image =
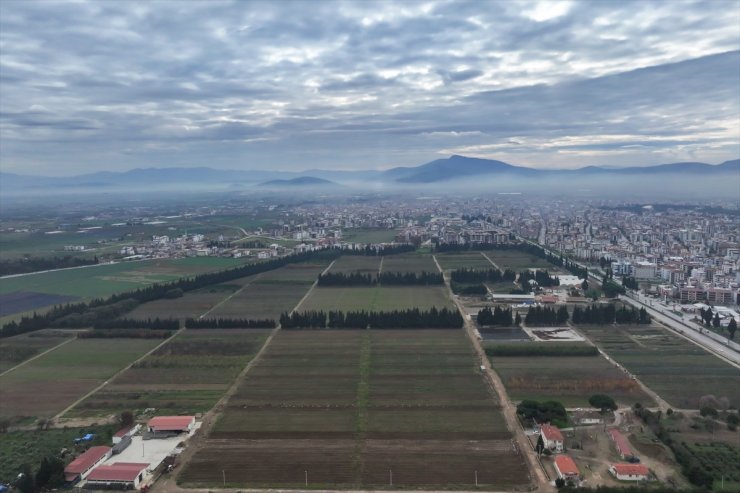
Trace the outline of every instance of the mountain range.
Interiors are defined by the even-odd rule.
[[[399,167],[383,170],[334,171],[317,169],[298,172],[259,170],[227,170],[204,167],[184,168],[138,168],[123,172],[102,172],[66,177],[54,177],[36,176],[0,172],[0,188],[5,192],[74,188],[79,189],[104,189],[126,187],[133,187],[150,189],[177,185],[208,186],[226,186],[234,188],[248,188],[256,186],[280,187],[323,186],[335,186],[339,183],[367,183],[372,182],[398,185],[418,185],[450,182],[472,177],[493,178],[501,176],[526,178],[547,177],[567,177],[657,175],[675,176],[688,175],[712,176],[721,175],[740,176],[740,158],[715,165],[697,162],[684,162],[641,167],[613,168],[592,166],[576,169],[545,169],[517,166],[501,161],[453,155],[447,158],[435,160],[415,167]]]

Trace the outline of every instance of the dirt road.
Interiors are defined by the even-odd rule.
[[[549,481],[538,460],[536,454],[522,429],[519,425],[515,407],[508,398],[504,385],[497,373],[493,370],[476,333],[476,328],[459,300],[452,292],[449,278],[444,274],[444,280],[450,297],[463,317],[466,332],[470,339],[479,360],[479,364],[485,368],[484,372],[492,389],[494,390],[501,405],[502,412],[507,423],[507,427],[512,434],[520,452],[524,454],[534,483],[539,491],[551,491]],[[440,272],[443,271],[435,256],[432,256]]]

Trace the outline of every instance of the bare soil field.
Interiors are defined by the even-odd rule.
[[[236,376],[259,350],[269,334],[269,330],[217,329],[190,329],[183,332],[143,360],[121,374],[102,389],[86,399],[68,413],[68,417],[99,416],[119,413],[126,410],[140,412],[147,408],[156,408],[158,412],[191,414],[209,410],[223,394]]]
[[[227,486],[269,488],[354,488],[390,486],[391,480],[394,487],[472,488],[477,474],[481,489],[524,487],[529,481],[524,459],[512,450],[509,434],[499,408],[476,368],[471,345],[462,330],[369,331],[281,331],[239,387],[204,444],[185,467],[179,479],[185,487],[222,485],[225,473]]]

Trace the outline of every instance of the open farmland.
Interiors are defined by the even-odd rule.
[[[601,393],[610,395],[622,405],[629,406],[639,401],[645,405],[653,405],[652,401],[641,389],[639,385],[621,370],[610,363],[600,354],[589,356],[576,356],[564,355],[560,356],[538,355],[534,354],[523,356],[493,356],[489,357],[493,367],[500,376],[511,399],[516,402],[527,399],[536,400],[558,400],[568,407],[588,406],[588,400],[591,395]],[[558,347],[566,348],[587,346],[582,343],[562,343],[556,342],[536,343],[529,341],[487,341],[483,347],[507,346],[540,347],[548,349]]]
[[[190,414],[207,411],[219,400],[237,375],[259,350],[266,340],[270,330],[217,329],[196,330],[190,329],[182,332],[151,354],[118,376],[103,388],[80,403],[66,416],[98,416],[116,414],[126,410],[140,412],[147,408],[156,408],[159,412],[171,414]]]
[[[51,417],[65,408],[163,341],[154,339],[77,339],[52,351],[5,375],[0,378],[0,417]]]
[[[0,294],[0,317],[34,310],[38,308],[46,307],[51,305],[68,303],[78,298],[74,296],[52,295],[43,293],[19,291],[15,292]]]
[[[434,255],[444,271],[464,268],[480,270],[487,270],[495,267],[479,252],[451,252],[449,253],[438,253]]]
[[[209,257],[195,257],[183,259],[170,259],[124,262],[113,264],[104,264],[87,267],[38,273],[0,280],[0,293],[28,292],[41,293],[89,298],[103,297],[117,293],[137,289],[153,283],[171,281],[183,277],[221,270],[244,264],[243,260]]]
[[[734,408],[740,405],[740,370],[728,364],[693,344],[657,326],[579,326],[579,329],[608,354],[674,407],[681,408],[697,408],[699,397],[711,394],[717,397],[727,397]]]
[[[239,290],[242,286],[239,279],[228,283],[210,286],[187,292],[179,298],[167,299],[160,299],[142,304],[123,316],[127,318],[138,319],[157,318],[177,318],[183,320],[189,317],[197,318],[212,309],[219,303]]]
[[[346,255],[341,257],[335,262],[330,271],[332,273],[348,273],[359,272],[363,273],[376,274],[379,272],[381,257],[377,256]]]
[[[484,253],[501,269],[511,269],[518,272],[525,269],[534,268],[548,269],[551,272],[556,272],[558,267],[543,259],[535,255],[515,250],[491,250]]]
[[[472,349],[462,330],[412,331],[281,331],[257,365],[248,374],[203,445],[182,472],[179,481],[187,486],[221,485],[225,474],[227,485],[234,487],[286,487],[333,488],[382,487],[389,484],[389,473],[392,469],[394,487],[471,488],[477,471],[480,487],[490,489],[523,486],[528,482],[527,470],[521,457],[511,450],[510,437],[495,401],[476,369]]]
[[[301,309],[306,310],[337,310],[346,311],[369,310],[386,311],[416,308],[423,309],[449,307],[453,307],[444,286],[417,286],[384,286],[362,287],[317,287],[311,294]]]
[[[55,330],[42,330],[12,337],[0,339],[0,373],[2,373],[26,360],[60,344],[66,341],[70,341],[75,332]]]
[[[227,317],[261,319],[267,318],[278,319],[281,313],[292,310],[308,291],[318,275],[326,268],[327,264],[293,264],[259,275],[257,279],[234,294],[206,315],[209,317]]]
[[[437,273],[438,269],[433,259],[432,255],[416,253],[405,253],[403,254],[383,256],[382,272],[411,272],[416,273],[425,272]]]

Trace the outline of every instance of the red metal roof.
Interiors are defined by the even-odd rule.
[[[132,428],[133,430],[134,425],[130,425],[121,429],[112,436],[116,437],[121,438],[125,436]]]
[[[101,465],[94,469],[86,478],[89,481],[128,481],[133,482],[137,476],[149,467],[149,463],[133,463],[121,462],[108,465]]]
[[[178,431],[187,429],[194,420],[194,416],[159,416],[151,419],[148,423],[148,427],[156,431]]]
[[[610,429],[609,433],[617,448],[621,455],[625,457],[632,456],[633,454],[629,445],[625,437],[616,429]]]
[[[622,475],[640,475],[649,476],[649,468],[642,464],[617,463],[619,464],[613,464],[612,466],[617,474]]]
[[[558,427],[547,424],[542,424],[541,427],[541,432],[543,436],[546,440],[552,440],[563,441],[563,436]]]
[[[555,458],[555,463],[557,467],[561,474],[566,475],[578,475],[579,471],[575,462],[570,456],[566,455],[557,455]]]
[[[107,455],[111,448],[106,446],[94,446],[89,449],[76,458],[69,464],[65,468],[65,475],[72,476],[73,479],[77,475],[85,472],[102,458]]]

